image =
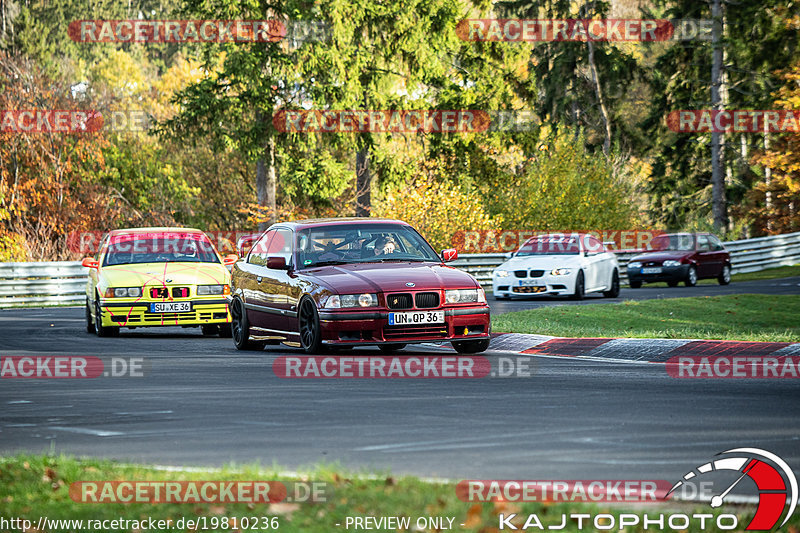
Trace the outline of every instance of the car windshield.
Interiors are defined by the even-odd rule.
[[[331,264],[360,263],[399,261],[442,261],[426,241],[414,230],[407,225],[389,223],[383,224],[372,223],[368,224],[352,223],[320,226],[303,229],[297,232],[297,263],[300,268],[306,268]]]
[[[654,238],[651,242],[651,249],[655,251],[691,251],[695,249],[695,239],[694,235],[688,234],[673,234],[671,235],[661,235]]]
[[[203,234],[148,234],[123,235],[112,237],[107,248],[104,259],[104,266],[110,266],[128,264],[174,262],[221,263],[209,239]]]
[[[519,250],[515,256],[554,255],[578,255],[580,252],[578,239],[574,236],[540,236],[528,240]]]

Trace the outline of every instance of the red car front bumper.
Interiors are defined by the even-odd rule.
[[[388,314],[393,311],[382,309],[372,311],[352,310],[323,310],[319,312],[323,343],[341,345],[370,345],[388,343],[415,343],[437,341],[454,341],[489,338],[490,334],[490,313],[488,305],[479,306],[426,309],[424,311],[445,311],[445,322],[436,324],[423,324],[396,326],[389,325]]]

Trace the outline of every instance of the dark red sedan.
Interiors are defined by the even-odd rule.
[[[716,278],[720,284],[727,285],[731,278],[731,262],[729,253],[717,237],[708,233],[676,233],[659,235],[651,243],[652,251],[632,257],[627,265],[627,274],[631,288],[640,288],[643,283],[665,281],[672,287],[683,281],[686,286],[694,286],[699,279]]]
[[[340,218],[275,224],[255,239],[240,242],[241,259],[233,267],[231,305],[233,339],[238,349],[261,349],[265,344],[282,342],[299,346],[309,353],[319,352],[323,346],[338,347],[377,345],[386,353],[400,349],[409,343],[449,341],[459,353],[476,353],[488,349],[490,333],[490,314],[484,291],[470,274],[444,264],[458,257],[455,250],[444,250],[440,257],[418,232],[406,223],[394,220],[365,218]],[[254,243],[247,254],[243,249]]]

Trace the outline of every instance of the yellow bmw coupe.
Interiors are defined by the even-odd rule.
[[[230,316],[228,303],[230,292],[230,273],[228,267],[237,261],[236,254],[221,258],[206,234],[199,230],[182,228],[137,228],[111,231],[102,240],[95,257],[83,259],[82,265],[89,268],[86,290],[86,331],[102,337],[118,335],[121,327],[129,328],[163,326],[201,327],[203,334],[230,336]]]

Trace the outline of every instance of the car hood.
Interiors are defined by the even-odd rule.
[[[222,264],[204,263],[171,262],[169,263],[149,263],[108,266],[101,268],[101,276],[107,286],[113,287],[142,286],[185,285],[206,284],[223,284],[230,283],[230,274]]]
[[[651,252],[638,255],[631,258],[629,262],[635,261],[642,262],[662,262],[668,260],[680,260],[693,254],[693,251],[660,251],[656,252]]]
[[[334,292],[341,294],[368,292],[390,292],[415,290],[436,290],[446,288],[458,288],[479,287],[472,275],[452,267],[435,263],[403,262],[393,262],[391,263],[360,263],[325,266],[302,271],[304,275],[327,287]],[[407,286],[411,282],[415,286]]]
[[[549,270],[555,268],[576,267],[580,265],[582,257],[578,255],[538,255],[534,256],[513,257],[498,267],[500,269],[514,271],[512,270],[533,269]]]

